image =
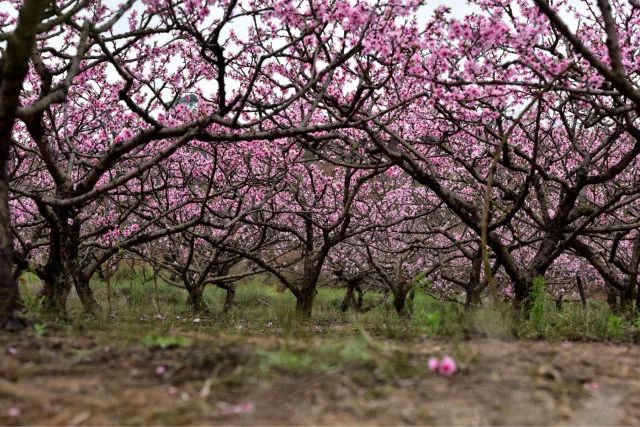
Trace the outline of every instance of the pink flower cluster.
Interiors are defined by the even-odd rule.
[[[458,371],[458,367],[456,362],[452,357],[447,355],[440,359],[433,357],[429,359],[428,364],[429,371],[436,372],[440,375],[445,377],[449,377],[453,375]]]

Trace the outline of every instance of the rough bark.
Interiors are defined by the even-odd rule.
[[[195,313],[208,314],[210,311],[204,300],[203,293],[204,291],[204,287],[198,286],[191,286],[187,287],[188,295],[187,299],[187,303],[192,311]]]
[[[232,308],[234,299],[236,293],[234,285],[230,285],[225,288],[226,290],[226,294],[224,303],[223,308],[223,312],[227,312]]]
[[[93,315],[96,315],[102,312],[102,308],[96,300],[94,296],[93,292],[90,286],[90,280],[81,273],[80,272],[75,280],[75,287],[76,291],[86,313]]]
[[[618,292],[615,288],[611,286],[607,286],[607,302],[613,313],[618,314],[620,313],[620,307],[618,297]]]
[[[347,291],[340,305],[340,307],[341,311],[346,312],[351,306],[355,305],[354,287],[353,284],[349,283],[347,285]]]
[[[466,291],[465,303],[464,307],[466,311],[472,310],[480,307],[481,303],[481,297],[480,290],[476,288],[468,288]]]
[[[628,286],[623,292],[620,292],[619,305],[620,312],[626,315],[634,315],[634,305],[636,298],[636,291],[635,287]]]
[[[296,309],[299,315],[305,318],[310,318],[312,314],[312,311],[314,299],[317,293],[316,287],[312,288],[305,289],[296,296]]]
[[[307,255],[304,261],[304,267],[302,279],[302,286],[298,287],[294,293],[296,300],[296,309],[299,315],[305,318],[310,318],[312,313],[313,304],[315,297],[317,294],[317,286],[322,265],[326,256],[326,251],[321,251]]]
[[[38,26],[42,19],[43,13],[49,1],[45,0],[25,0],[21,8],[17,25],[15,31],[7,39],[6,50],[2,59],[2,70],[0,88],[0,327],[3,327],[13,315],[16,308],[18,293],[18,286],[13,274],[13,255],[12,251],[13,239],[11,228],[8,195],[9,186],[7,169],[10,151],[12,130],[14,125],[22,85],[28,70],[28,65]]]
[[[582,306],[586,309],[587,307],[587,303],[586,296],[582,280],[583,279],[579,276],[576,277],[576,282],[580,297]]]
[[[3,169],[0,179],[0,327],[3,327],[12,315],[17,307],[18,293],[18,285],[12,273],[12,245],[8,201],[8,190],[6,178],[6,174]]]
[[[407,300],[413,300],[413,288],[399,285],[394,289],[392,289],[393,297],[393,304],[397,314],[400,316],[405,316],[409,315],[409,308],[407,304]]]
[[[347,280],[347,291],[340,305],[341,311],[345,312],[352,307],[358,310],[361,308],[362,302],[362,293],[358,286],[358,280]],[[356,298],[356,292],[358,292],[358,298]]]
[[[473,259],[468,283],[466,289],[465,310],[468,311],[479,307],[481,303],[481,293],[484,288],[481,284],[482,256],[482,251],[480,248],[476,253]],[[492,270],[492,276],[494,273],[493,268]]]
[[[49,257],[44,269],[39,272],[44,284],[42,295],[45,309],[54,315],[66,317],[66,305],[72,286],[74,286],[86,312],[92,314],[98,314],[102,309],[95,299],[89,283],[90,278],[85,275],[78,260],[80,227],[80,223],[72,217],[59,212],[58,219],[52,223],[49,248],[50,248]]]

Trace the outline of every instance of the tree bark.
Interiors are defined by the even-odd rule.
[[[392,290],[393,296],[394,297],[393,301],[394,307],[396,311],[399,316],[404,316],[408,314],[407,306],[406,301],[407,303],[407,297],[411,289],[405,289],[402,285],[398,285],[398,288]]]
[[[12,132],[19,103],[19,97],[28,69],[29,58],[33,47],[38,26],[41,21],[45,8],[49,4],[49,0],[25,0],[20,11],[17,25],[14,32],[7,39],[6,50],[2,60],[2,70],[0,88],[0,327],[4,327],[8,320],[13,317],[17,302],[18,292],[18,286],[13,274],[13,238],[9,206],[9,182],[7,169],[9,158]]]
[[[51,225],[51,231],[49,247],[49,258],[44,270],[39,273],[44,282],[44,286],[42,294],[44,301],[44,307],[53,314],[62,317],[66,316],[66,306],[71,287],[74,286],[84,308],[87,313],[94,314],[101,312],[101,308],[95,299],[89,284],[90,278],[84,274],[78,260],[80,228],[80,224],[74,216],[70,216],[67,212],[60,211],[56,213],[55,220]]]
[[[102,312],[102,308],[96,300],[94,296],[93,292],[90,286],[90,280],[81,273],[79,273],[79,277],[74,279],[76,292],[81,302],[86,313],[93,315],[97,315]]]
[[[235,287],[232,283],[225,288],[226,290],[226,294],[224,303],[223,308],[223,312],[227,312],[232,308],[234,299],[236,294]]]
[[[587,303],[586,296],[583,284],[582,279],[580,276],[576,276],[576,281],[581,301],[583,308],[587,309]]]
[[[294,294],[296,298],[296,309],[299,315],[305,318],[311,318],[314,299],[317,294],[317,285],[322,265],[326,256],[326,251],[306,255],[304,262],[304,267],[302,279],[302,286],[298,288]]]
[[[43,280],[44,284],[41,295],[43,299],[44,309],[51,314],[57,316],[66,317],[66,305],[72,286],[71,281],[66,277],[68,273],[60,263],[48,263],[46,267],[47,273]]]
[[[340,307],[341,311],[345,312],[351,307],[356,307],[357,304],[355,296],[355,292],[356,282],[352,280],[347,280],[347,291],[341,303]]]
[[[13,276],[12,265],[12,234],[10,226],[10,221],[8,201],[8,185],[6,177],[6,172],[3,166],[0,178],[0,329],[4,326],[17,308],[18,294],[18,287],[17,282]]]
[[[196,286],[187,287],[188,294],[187,303],[191,309],[195,313],[206,314],[210,313],[210,311],[204,300],[203,294],[204,290],[204,287]]]
[[[299,315],[305,318],[310,318],[312,314],[312,311],[314,299],[317,293],[315,286],[311,287],[303,288],[296,297],[296,309]]]
[[[481,303],[481,293],[483,289],[481,285],[482,255],[482,251],[480,248],[476,253],[472,261],[471,269],[468,283],[466,288],[465,312],[479,307]],[[490,273],[494,274],[493,269]]]
[[[465,305],[464,307],[465,311],[473,310],[481,306],[481,296],[478,288],[467,288],[466,291]]]
[[[607,302],[611,309],[613,313],[618,314],[620,313],[620,307],[618,299],[618,291],[612,286],[608,286],[607,289]]]
[[[620,312],[626,315],[633,315],[636,296],[635,287],[628,286],[623,292],[620,292],[620,302],[619,306],[620,308]]]

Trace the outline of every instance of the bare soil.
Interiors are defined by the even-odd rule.
[[[46,336],[0,334],[0,423],[7,425],[117,425],[148,424],[311,425],[640,425],[640,346],[599,343],[559,343],[478,339],[454,343],[427,339],[406,343],[390,340],[388,347],[402,352],[412,364],[426,364],[431,355],[453,354],[460,364],[460,372],[445,379],[425,370],[413,376],[371,381],[365,378],[367,371],[349,366],[338,366],[322,373],[304,374],[281,371],[264,375],[242,376],[240,368],[256,361],[252,356],[261,349],[278,347],[283,339],[272,337],[244,337],[190,333],[195,342],[191,347],[163,350],[146,348],[135,340],[119,342],[100,332],[70,335],[50,330]],[[253,408],[240,414],[229,413],[231,405],[253,404]],[[297,342],[301,346],[323,345],[324,337]],[[8,412],[11,407],[20,407],[20,416],[9,417]],[[157,366],[168,366],[165,373]]]

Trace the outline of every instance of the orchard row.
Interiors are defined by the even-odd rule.
[[[91,290],[91,278],[107,278],[127,258],[151,267],[164,282],[186,289],[193,309],[205,310],[202,294],[207,285],[227,288],[230,305],[237,281],[267,272],[295,295],[299,311],[310,316],[318,286],[331,282],[345,284],[347,292],[343,306],[366,310],[359,295],[372,287],[391,295],[397,312],[404,315],[406,299],[417,284],[444,298],[460,298],[470,308],[487,298],[510,298],[516,307],[526,307],[535,277],[543,276],[553,297],[606,293],[611,304],[629,311],[636,305],[640,259],[640,7],[636,0],[549,2],[545,0],[472,0],[467,16],[457,16],[443,6],[431,12],[420,0],[355,1],[227,0],[129,0],[113,8],[103,0],[11,0],[12,11],[0,14],[0,39],[4,42],[0,91],[0,159],[6,172],[0,179],[0,288],[3,294],[2,321],[15,309],[18,277],[32,270],[43,282],[42,298],[47,309],[63,313],[72,287],[88,312],[101,310]]]

